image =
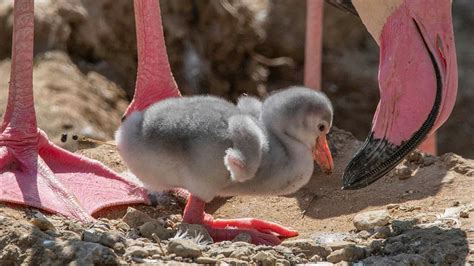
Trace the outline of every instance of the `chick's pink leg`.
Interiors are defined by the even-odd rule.
[[[197,197],[190,195],[183,214],[183,221],[187,223],[204,225],[215,241],[231,240],[241,233],[246,233],[250,235],[254,244],[277,245],[281,243],[282,239],[297,236],[297,232],[272,222],[252,218],[230,219],[215,219],[204,211],[205,203],[204,201]]]

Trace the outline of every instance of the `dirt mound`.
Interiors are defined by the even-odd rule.
[[[49,52],[37,57],[35,61],[33,80],[34,86],[35,107],[39,127],[47,132],[50,138],[55,142],[71,150],[77,150],[77,143],[70,142],[66,145],[60,141],[61,134],[65,132],[87,136],[99,139],[111,139],[120,122],[123,113],[128,104],[123,90],[100,74],[93,71],[83,74],[64,52]],[[2,60],[0,64],[0,107],[0,115],[3,115],[7,100],[10,65],[10,60]]]

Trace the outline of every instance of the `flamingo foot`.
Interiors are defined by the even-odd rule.
[[[53,213],[57,213],[83,221],[93,221],[92,214],[104,208],[126,204],[141,203],[148,203],[147,192],[119,176],[98,162],[69,152],[55,145],[49,140],[44,132],[38,129],[37,134],[30,137],[19,140],[7,131],[0,133],[0,201],[35,207]]]
[[[198,224],[204,225],[207,229],[214,241],[220,241],[231,240],[241,233],[246,233],[250,235],[253,244],[260,245],[277,245],[281,243],[283,239],[293,237],[298,235],[298,232],[275,223],[263,220],[251,218],[231,219],[214,219],[211,215],[204,212],[205,202],[197,197],[190,195],[183,216],[183,221],[187,223]]]

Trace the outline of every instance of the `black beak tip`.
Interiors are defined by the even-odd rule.
[[[375,140],[370,135],[363,146],[354,156],[347,166],[342,177],[343,185],[343,190],[354,190],[363,188],[378,180],[393,168],[404,157],[399,157],[394,160],[394,156],[393,155],[398,153],[399,147],[391,144],[384,140]]]
[[[357,179],[353,174],[347,174],[351,172],[349,170],[348,172],[347,168],[343,176],[343,185],[342,189],[345,190],[354,190],[362,188],[368,185],[369,184],[368,182],[364,182],[364,179]]]

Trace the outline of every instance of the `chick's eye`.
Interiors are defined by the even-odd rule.
[[[323,124],[319,124],[318,127],[321,132],[323,132],[325,129],[325,125]]]

